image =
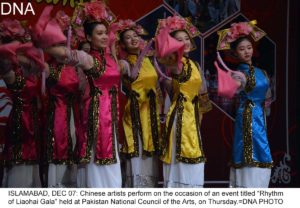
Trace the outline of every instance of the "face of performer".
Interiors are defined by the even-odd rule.
[[[184,43],[184,53],[187,54],[191,51],[192,47],[191,39],[190,38],[188,34],[184,31],[177,31],[174,36],[174,38],[178,40],[179,41]]]
[[[98,49],[102,48],[106,48],[108,45],[108,38],[107,29],[105,25],[103,24],[97,24],[92,31],[92,33],[91,35],[87,35],[87,39],[91,44],[92,48]]]
[[[121,40],[126,50],[131,53],[137,53],[139,52],[140,40],[140,36],[133,30],[126,30],[122,35]]]
[[[237,56],[241,62],[246,63],[250,65],[252,64],[253,47],[251,42],[247,39],[246,38],[242,40],[236,45],[235,52]]]

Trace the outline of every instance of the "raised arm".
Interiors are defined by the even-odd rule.
[[[64,46],[52,46],[46,49],[45,48],[45,52],[49,54],[51,56],[55,58],[58,62],[63,63],[82,68],[84,70],[88,70],[94,67],[94,61],[93,57],[84,51],[80,50],[71,50]]]

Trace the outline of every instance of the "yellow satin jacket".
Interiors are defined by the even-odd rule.
[[[163,139],[161,145],[161,154],[160,159],[167,164],[171,163],[172,153],[172,139],[176,139],[176,161],[193,164],[203,162],[206,160],[203,151],[200,130],[200,126],[202,114],[211,110],[211,105],[202,105],[201,96],[198,95],[202,84],[202,80],[198,69],[195,63],[190,59],[183,57],[182,61],[183,65],[183,69],[181,73],[177,75],[173,75],[173,93],[174,93],[171,105],[167,115],[166,127],[163,135]]]
[[[123,83],[127,81],[127,86],[125,85],[128,91],[127,95],[128,99],[123,116],[123,125],[126,138],[121,150],[122,153],[129,157],[139,157],[139,142],[142,142],[143,151],[143,155],[147,156],[151,156],[158,153],[160,136],[160,128],[158,104],[157,91],[156,89],[158,78],[156,71],[148,56],[142,62],[138,77],[134,80],[127,80],[131,78],[123,77]],[[129,55],[127,60],[132,67],[137,62],[137,55]]]

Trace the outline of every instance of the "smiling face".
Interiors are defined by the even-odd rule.
[[[184,53],[187,54],[191,51],[192,47],[191,39],[190,38],[188,34],[184,31],[177,31],[174,36],[175,39],[179,41],[184,43]]]
[[[250,65],[252,64],[253,48],[252,43],[247,39],[243,39],[238,43],[236,47],[235,52],[237,56],[241,62],[246,63]]]
[[[124,32],[121,37],[121,40],[124,46],[127,51],[133,53],[137,53],[139,51],[140,41],[140,36],[133,30],[128,30]]]
[[[96,49],[105,48],[108,46],[108,40],[107,29],[105,25],[103,24],[97,24],[93,30],[92,33],[92,35],[88,35],[87,38],[89,42],[90,42],[92,47]]]

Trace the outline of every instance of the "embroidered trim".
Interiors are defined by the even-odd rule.
[[[192,102],[194,103],[194,109],[195,117],[197,132],[199,147],[202,154],[202,157],[199,157],[198,160],[204,162],[206,161],[205,156],[203,149],[202,139],[201,136],[200,132],[201,124],[199,117],[200,116],[199,111],[199,97],[197,96],[195,96]]]
[[[126,92],[126,96],[129,97],[129,92],[131,89],[132,78],[131,80],[130,77],[127,75],[123,75],[122,78],[123,88],[125,88],[124,92],[125,90]]]
[[[182,93],[180,93],[177,98],[176,106],[174,108],[171,114],[170,119],[168,124],[167,133],[164,133],[164,138],[162,145],[162,149],[161,156],[165,155],[169,145],[169,141],[172,128],[172,125],[175,119],[175,115],[177,114],[176,127],[176,161],[177,161],[185,163],[194,164],[204,162],[206,161],[206,158],[203,156],[195,158],[188,158],[181,156],[181,142],[182,118],[184,107],[182,102],[186,102],[186,99]],[[199,146],[200,150],[203,154],[204,155],[202,147],[201,140],[199,142]],[[198,136],[198,140],[200,138],[198,133],[197,131]],[[198,130],[198,126],[197,124],[197,128]]]
[[[112,164],[117,163],[116,153],[115,146],[115,140],[119,141],[118,140],[119,137],[118,132],[118,124],[117,99],[117,90],[115,86],[114,86],[110,89],[109,93],[111,96],[111,109],[112,127],[112,152],[113,156],[112,158],[100,159],[95,159],[95,163],[99,165],[108,165]],[[115,137],[114,135],[116,135],[116,139]]]
[[[254,105],[253,104],[250,100],[246,100],[245,103],[243,115],[243,144],[244,144],[243,148],[244,154],[244,160],[245,164],[249,164],[253,162],[252,157],[253,150],[252,143],[252,109]]]
[[[21,92],[24,88],[26,83],[24,76],[22,75],[20,71],[16,71],[15,76],[15,82],[12,84],[7,86],[13,93],[13,105],[11,115],[12,120],[13,118],[12,125],[12,130],[10,134],[10,138],[12,142],[13,146],[13,163],[18,164],[23,163],[22,154],[22,133],[23,125],[22,118],[23,106],[24,102],[22,98],[21,97]],[[6,161],[9,162],[11,161]]]
[[[51,65],[50,63],[49,68],[50,73],[48,78],[47,79],[47,85],[50,87],[54,86],[59,80],[61,75],[61,73],[62,69],[66,66],[63,64],[59,64],[61,65],[56,66],[52,64]]]
[[[131,153],[129,153],[128,152],[127,157],[138,157],[139,155],[139,136],[143,144],[143,139],[142,128],[140,119],[139,108],[139,104],[137,98],[138,96],[139,98],[139,94],[133,90],[131,90],[129,94],[130,102],[130,110],[132,126],[132,130],[134,143],[134,151]]]
[[[46,134],[47,148],[47,159],[49,163],[51,163],[53,159],[53,154],[54,140],[54,136],[53,131],[54,125],[55,107],[55,97],[51,96],[50,95],[49,104],[47,126]]]
[[[186,101],[186,99],[182,93],[180,93],[177,99],[177,104],[176,102],[177,108],[176,107],[177,111],[176,113],[177,115],[176,124],[176,159],[178,161],[180,161],[184,158],[181,155],[181,149],[182,125],[182,119],[184,107],[183,105],[183,101]]]
[[[88,126],[87,139],[86,152],[84,158],[81,158],[79,162],[82,163],[87,163],[91,160],[92,150],[92,146],[94,142],[95,138],[97,138],[98,133],[99,121],[99,107],[100,105],[99,96],[103,94],[102,93],[100,89],[96,87],[93,87],[93,85],[89,85],[91,86],[91,90],[90,93],[91,99],[90,104],[88,110]]]
[[[12,125],[12,129],[10,133],[10,138],[12,142],[13,146],[13,159],[9,161],[3,161],[4,164],[36,164],[38,160],[24,160],[22,157],[23,153],[22,148],[23,142],[22,138],[23,132],[22,133],[23,127],[22,117],[24,101],[21,97],[20,93],[20,91],[24,89],[26,82],[25,78],[23,76],[20,72],[16,72],[16,80],[14,84],[8,86],[13,92],[13,106],[11,114],[12,119],[13,117]],[[32,106],[32,111],[30,112],[32,115],[32,119],[34,130],[34,137],[36,143],[39,137],[38,130],[38,126],[37,103],[37,99],[33,99],[30,103]]]
[[[16,71],[15,74],[15,82],[12,84],[7,84],[7,88],[14,92],[15,93],[16,93],[24,88],[25,86],[26,81],[24,77],[21,73],[20,71]]]
[[[115,158],[109,158],[105,159],[95,159],[95,163],[98,165],[109,165],[117,163],[117,159]],[[115,147],[113,147],[113,151],[115,151]]]
[[[117,96],[118,92],[116,87],[114,85],[110,90],[109,92],[111,96],[111,111],[112,121],[112,125],[114,132],[116,136],[116,139],[118,142],[119,138],[119,132],[118,119],[118,115]]]
[[[167,150],[169,147],[169,141],[172,129],[172,124],[174,123],[175,117],[177,111],[179,106],[178,103],[179,96],[184,96],[181,94],[179,94],[177,100],[176,104],[170,116],[169,122],[167,126],[167,130],[165,127],[163,130],[163,138],[160,145],[161,145],[161,152],[159,154],[161,157],[165,155]]]
[[[73,146],[70,130],[71,110],[74,96],[70,94],[65,96],[67,103],[66,110],[67,114],[67,118],[65,122],[67,122],[68,140],[68,159],[53,159],[53,151],[55,144],[55,140],[53,132],[54,128],[55,107],[55,104],[56,98],[53,96],[50,97],[49,106],[48,118],[47,129],[47,149],[48,155],[47,153],[48,161],[49,163],[60,164],[68,165],[74,163]]]
[[[249,166],[266,168],[270,168],[273,166],[273,162],[271,163],[266,163],[258,162],[253,160],[253,147],[252,138],[253,134],[252,129],[252,110],[254,106],[253,102],[249,100],[246,100],[245,102],[243,116],[243,141],[244,145],[243,149],[244,153],[244,162],[241,164],[232,164],[232,166],[236,168],[240,168],[244,166]]]
[[[253,167],[266,168],[272,168],[273,166],[273,162],[269,163],[265,163],[254,161],[250,162],[252,163],[247,163],[233,164],[232,162],[231,166],[238,169],[239,168],[241,168],[249,166]]]
[[[184,63],[182,70],[180,74],[172,74],[172,77],[180,83],[183,83],[189,80],[191,76],[192,69],[190,61],[190,59],[187,59],[187,61],[185,65]],[[187,65],[187,70],[185,70],[185,69]]]
[[[250,65],[249,68],[249,75],[246,75],[246,80],[247,80],[245,88],[245,92],[247,92],[247,93],[253,90],[256,84],[255,73],[255,71],[254,66]]]
[[[159,131],[157,115],[156,95],[152,89],[148,92],[147,96],[151,99],[149,100],[150,106],[150,113],[151,127],[152,139],[154,146],[155,149],[153,154],[155,153],[157,154],[159,150]]]
[[[12,122],[12,130],[10,134],[10,138],[12,142],[12,144],[21,144],[22,142],[22,133],[23,125],[22,118],[23,106],[24,102],[22,98],[20,96],[18,92],[13,98],[13,105],[11,114]]]
[[[84,70],[84,73],[89,77],[93,77],[91,78],[96,79],[98,78],[105,72],[106,68],[106,61],[104,55],[104,51],[102,50],[99,51],[101,59],[102,60],[100,60],[94,56],[93,55],[93,60],[94,64],[92,68],[88,70]]]
[[[34,136],[36,143],[40,138],[40,134],[38,122],[39,122],[38,119],[38,106],[37,99],[33,99],[31,103],[33,107],[32,109],[32,113],[31,111],[33,120],[34,132]]]
[[[199,97],[199,112],[203,113],[201,114],[206,113],[212,110],[212,105],[208,95],[208,93],[204,93],[206,94],[201,94]]]

